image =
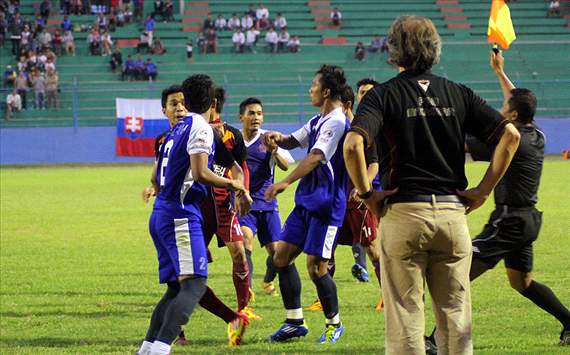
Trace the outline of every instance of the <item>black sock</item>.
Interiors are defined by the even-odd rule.
[[[366,254],[364,250],[364,249],[360,243],[356,243],[352,245],[353,258],[354,256],[355,263],[366,269]]]
[[[249,287],[252,288],[253,270],[252,251],[246,248],[245,251],[247,262],[248,264],[250,277],[249,282]]]
[[[177,282],[170,282],[166,284],[168,287],[166,291],[163,296],[157,304],[152,314],[150,323],[149,328],[145,337],[145,341],[153,343],[162,325],[164,320],[164,316],[167,309],[172,300],[176,297],[180,289],[180,284]]]
[[[274,281],[274,280],[277,275],[277,271],[273,263],[273,257],[272,255],[268,255],[266,259],[266,272],[264,278],[264,282],[268,283]]]
[[[528,288],[521,292],[522,295],[530,300],[542,309],[549,313],[561,322],[565,329],[570,329],[570,311],[563,305],[550,288],[540,283],[532,280]]]
[[[313,281],[316,286],[319,298],[323,307],[324,316],[328,319],[332,319],[338,314],[339,310],[337,292],[336,284],[335,283],[331,276],[327,273],[326,275],[318,279]]]
[[[282,268],[278,268],[279,281],[279,285],[285,309],[288,310],[301,309],[301,281],[298,272],[294,263]],[[303,319],[291,319],[287,318],[285,322],[299,325],[303,323]]]
[[[182,326],[186,324],[195,307],[203,296],[206,290],[206,279],[199,276],[198,278],[186,279],[180,282],[180,290],[174,299],[170,303],[165,313],[164,320],[161,328],[156,337],[157,340],[166,344],[171,344],[180,332]]]
[[[327,266],[329,275],[333,278],[336,270],[336,265],[334,257],[334,255],[328,260],[328,264]]]

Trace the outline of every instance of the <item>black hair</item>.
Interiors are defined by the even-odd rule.
[[[184,95],[185,105],[188,111],[201,114],[207,111],[211,107],[214,96],[215,87],[211,78],[205,74],[196,74],[188,77],[182,84],[182,91]]]
[[[380,85],[378,82],[373,79],[369,78],[363,78],[356,83],[356,87],[359,88],[362,86],[367,85],[371,85],[374,87]]]
[[[182,92],[182,87],[179,85],[171,85],[171,86],[163,90],[161,96],[161,104],[162,108],[165,108],[167,103],[168,97],[170,95],[175,93]]]
[[[224,88],[222,87],[216,87],[214,96],[216,100],[216,113],[221,114],[225,101],[226,97],[226,93]]]
[[[322,89],[330,89],[330,97],[332,100],[336,100],[340,99],[346,85],[346,79],[344,71],[341,67],[333,65],[329,65],[323,64],[320,68],[316,73],[321,75],[320,80],[321,85]]]
[[[355,101],[355,97],[353,89],[348,85],[345,85],[340,99],[343,105],[346,105],[349,101],[351,104],[351,109],[353,106]]]
[[[516,88],[511,90],[511,96],[508,102],[510,109],[517,112],[517,121],[524,124],[532,122],[536,111],[537,101],[536,97],[532,91],[528,89],[522,88]]]
[[[242,115],[244,114],[247,106],[250,105],[254,104],[258,104],[261,106],[263,106],[261,100],[255,97],[249,97],[241,102],[239,106],[239,114]]]

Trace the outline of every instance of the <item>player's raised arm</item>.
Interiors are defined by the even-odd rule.
[[[504,58],[501,51],[497,52],[491,51],[490,54],[490,65],[499,80],[500,85],[503,93],[504,101],[503,110],[501,110],[501,113],[505,113],[503,111],[506,106],[506,102],[510,99],[511,95],[511,90],[516,88],[510,80],[504,71]]]

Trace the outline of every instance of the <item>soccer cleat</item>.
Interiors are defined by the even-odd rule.
[[[262,285],[262,287],[266,295],[273,296],[277,296],[279,295],[274,285],[274,282],[263,282]]]
[[[425,345],[426,355],[437,355],[437,345],[435,339],[435,337],[431,336],[424,336],[424,341]]]
[[[361,282],[369,282],[369,276],[367,271],[365,268],[358,264],[354,264],[352,267],[351,271],[354,278]]]
[[[562,346],[570,346],[570,328],[568,329],[564,328],[566,329],[563,329],[560,336],[560,340],[559,345]]]
[[[382,312],[384,309],[384,303],[383,298],[380,298],[375,308],[376,311],[378,312]]]
[[[344,332],[344,327],[341,322],[338,326],[332,325],[328,325],[325,330],[321,336],[318,343],[325,344],[327,343],[330,344],[337,342],[340,338]]]
[[[311,305],[305,308],[306,310],[313,311],[322,311],[323,309],[322,305],[319,299],[317,298]]]
[[[188,340],[185,338],[185,334],[183,330],[182,330],[178,336],[176,338],[174,342],[174,344],[183,346],[188,344]]]
[[[247,315],[248,319],[251,321],[255,320],[259,320],[263,319],[259,315],[255,314],[253,307],[247,306],[240,311]]]
[[[284,323],[276,332],[269,337],[268,342],[282,342],[301,337],[305,336],[308,332],[308,328],[305,321],[301,325],[297,325],[288,323]]]
[[[246,329],[249,325],[249,319],[246,313],[241,312],[237,314],[239,316],[228,324],[228,328],[227,330],[229,346],[233,347],[240,345],[244,335]]]

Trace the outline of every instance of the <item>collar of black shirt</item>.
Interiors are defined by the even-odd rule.
[[[430,70],[422,71],[415,71],[408,69],[410,70],[406,70],[398,74],[397,77],[402,78],[406,78],[424,76],[428,76],[432,74]]]

